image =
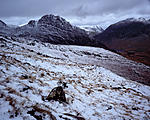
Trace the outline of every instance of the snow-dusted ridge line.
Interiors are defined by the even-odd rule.
[[[141,22],[145,24],[150,24],[150,19],[140,18],[130,18],[123,20],[115,24],[118,25],[127,23],[136,22]]]

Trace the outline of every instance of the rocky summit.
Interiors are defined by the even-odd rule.
[[[94,41],[91,40],[85,30],[83,30],[75,26],[73,26],[68,22],[64,19],[58,16],[56,16],[49,14],[51,15],[46,15],[42,17],[37,21],[33,20],[29,21],[28,24],[18,27],[12,27],[8,26],[3,22],[1,20],[0,25],[1,26],[0,33],[2,35],[18,38],[26,38],[29,40],[34,40],[55,44],[59,44],[76,45],[93,46],[95,45]],[[104,46],[100,44],[99,47],[103,47]]]
[[[28,37],[33,38],[39,40],[43,42],[46,42],[54,44],[75,44],[84,45],[88,45],[88,42],[90,42],[90,40],[88,36],[85,31],[73,26],[68,22],[64,19],[58,16],[50,15],[46,15],[42,17],[37,21],[33,21],[35,20],[30,21],[27,25],[17,28],[17,31],[15,35],[21,37]]]

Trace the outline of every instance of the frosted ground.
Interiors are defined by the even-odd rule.
[[[128,60],[116,54],[100,48],[85,47],[77,46],[51,45],[51,44],[32,42],[24,40],[22,42],[18,42],[9,38],[0,37],[0,81],[0,120],[6,120],[10,119],[15,120],[50,120],[48,119],[57,120],[85,120],[127,120],[131,119],[136,120],[146,120],[150,119],[150,87],[137,82],[126,79],[112,72],[111,70],[107,69],[111,59],[112,64],[118,62],[122,61],[123,63],[130,64],[134,66],[140,66],[150,68],[148,67]],[[51,90],[56,87],[59,80],[67,82],[68,88],[65,89],[66,97],[68,103],[60,103],[56,101],[45,101],[41,98],[48,95]]]

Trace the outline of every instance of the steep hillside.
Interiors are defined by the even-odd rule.
[[[150,87],[137,82],[126,79],[116,74],[120,73],[126,77],[132,78],[137,77],[140,82],[145,77],[149,77],[150,67],[128,60],[121,56],[103,49],[102,48],[98,48],[75,46],[54,45],[47,43],[43,43],[24,39],[18,40],[12,39],[8,37],[6,38],[1,36],[0,39],[0,72],[0,119],[5,120],[11,119],[16,120],[50,120],[48,119],[57,120],[89,120],[108,119],[114,120],[135,119],[146,120],[150,119]],[[51,90],[58,85],[58,81],[62,81],[67,83],[68,88],[64,89],[65,93],[66,93],[67,103],[60,103],[57,101],[44,101],[43,98],[48,95]],[[126,72],[122,71],[126,69]],[[148,80],[146,83],[150,83]]]
[[[97,40],[97,42],[102,43],[108,47],[108,48],[113,50],[122,55],[130,59],[134,60],[138,62],[141,62],[145,64],[150,65],[150,20],[145,20],[144,18],[136,19],[131,18],[131,19],[124,20],[112,25],[107,28],[104,32],[97,35],[95,37]]]

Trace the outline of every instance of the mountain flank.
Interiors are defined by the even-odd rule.
[[[12,27],[7,25],[2,21],[0,21],[0,35],[11,36],[9,37],[20,38],[24,38],[24,39],[40,41],[47,43],[55,44],[72,45],[91,46],[96,46],[104,48],[106,48],[103,44],[99,43],[98,46],[95,42],[94,39],[90,38],[88,34],[87,34],[85,30],[78,28],[80,27],[72,26],[71,24],[61,17],[50,14],[51,15],[45,15],[38,20],[39,21],[32,20],[28,22],[28,24],[18,27]]]
[[[111,25],[105,30],[101,33],[95,36],[94,36],[97,42],[103,44],[110,49],[111,49],[117,53],[118,53],[132,60],[143,63],[147,65],[150,65],[150,20],[146,20],[143,18],[138,19],[130,18]]]

